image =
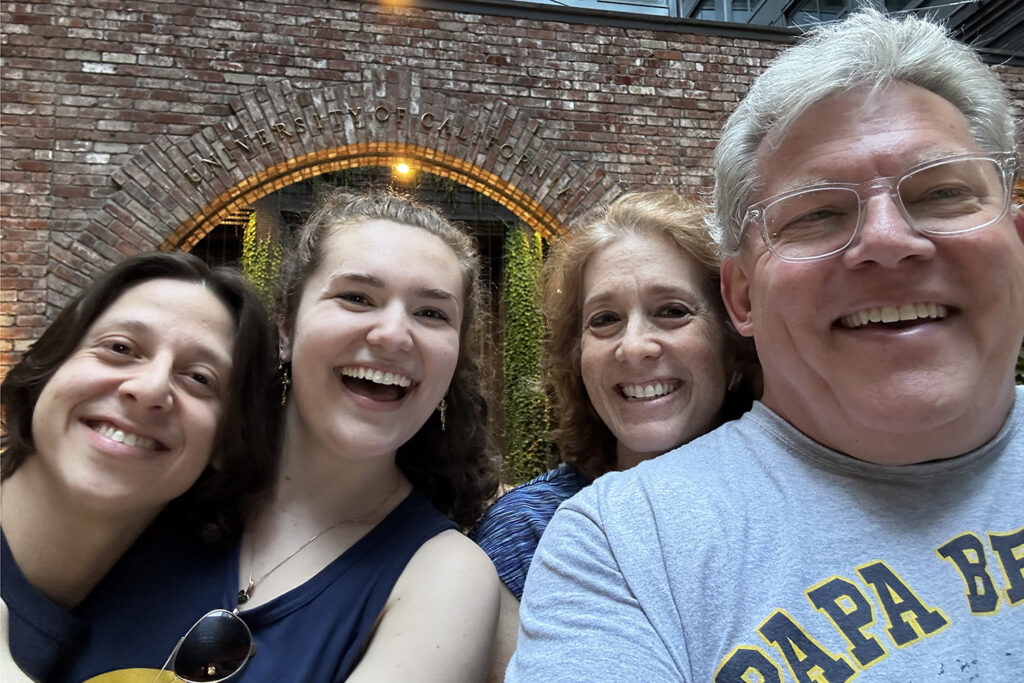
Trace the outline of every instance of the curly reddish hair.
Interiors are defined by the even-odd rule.
[[[745,376],[738,391],[728,392],[720,414],[721,422],[737,417],[750,407],[754,396],[753,379],[756,369],[753,344],[739,335],[732,326],[719,294],[719,256],[705,225],[707,213],[703,205],[671,191],[627,193],[584,216],[569,233],[553,246],[545,263],[542,307],[548,329],[542,362],[545,381],[557,420],[552,436],[564,462],[572,464],[589,477],[594,478],[616,468],[617,439],[595,411],[586,391],[581,372],[581,338],[584,271],[590,258],[606,245],[631,235],[666,236],[698,266],[705,279],[703,285],[718,318],[726,330],[725,340],[734,359],[733,366]]]

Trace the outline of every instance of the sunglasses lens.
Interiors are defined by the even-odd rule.
[[[241,619],[226,610],[216,610],[203,617],[189,632],[180,645],[174,663],[174,673],[182,679],[196,683],[220,681],[238,672],[250,656],[252,640],[250,631]]]

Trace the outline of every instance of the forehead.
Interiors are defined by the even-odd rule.
[[[122,310],[140,308],[150,310],[152,316],[166,315],[170,316],[183,314],[191,310],[199,310],[204,314],[221,313],[229,319],[231,315],[225,303],[209,289],[201,283],[169,278],[155,278],[131,285],[113,300],[101,314],[99,318],[110,315]]]
[[[439,237],[424,229],[383,219],[374,219],[337,229],[325,239],[322,261],[317,272],[321,277],[329,279],[343,272],[357,272],[371,274],[391,284],[414,281],[417,285],[446,289],[462,298],[462,277],[459,260],[454,250]]]
[[[781,137],[769,134],[760,144],[756,153],[760,181],[754,200],[817,182],[859,182],[880,176],[898,175],[915,164],[946,155],[979,150],[971,135],[966,118],[952,103],[929,91],[914,85],[896,82],[878,90],[863,87],[824,98],[807,109]]]
[[[600,290],[618,291],[620,283],[624,280],[663,287],[683,287],[696,290],[705,288],[710,279],[697,261],[668,236],[660,234],[632,234],[616,239],[595,251],[586,264],[583,275],[583,298],[587,297]]]
[[[110,325],[124,325],[141,330],[149,330],[159,334],[167,340],[177,339],[190,343],[201,343],[205,346],[220,345],[229,355],[234,335],[234,320],[231,312],[222,300],[202,284],[169,278],[157,278],[133,285],[116,298],[96,319],[90,327],[92,331]]]

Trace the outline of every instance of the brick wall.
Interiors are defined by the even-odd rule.
[[[571,11],[530,18],[335,0],[239,3],[225,0],[49,1],[4,3],[0,12],[3,66],[0,226],[3,230],[0,368],[7,368],[42,331],[55,310],[99,271],[126,253],[195,242],[180,230],[205,231],[202,213],[243,195],[232,181],[278,167],[286,169],[263,184],[246,184],[249,201],[287,179],[289,158],[279,150],[208,185],[194,186],[167,165],[188,162],[186,149],[201,154],[198,141],[224,135],[266,91],[306,94],[314,101],[325,89],[372,88],[396,74],[415,88],[417,107],[446,98],[457,107],[492,111],[499,105],[521,117],[534,147],[566,167],[589,169],[588,192],[550,211],[568,215],[593,199],[629,189],[673,185],[690,194],[708,191],[708,168],[719,125],[763,66],[792,38],[787,32],[707,35],[695,24],[603,24]],[[1024,68],[996,67],[1023,103]],[[521,184],[515,169],[494,170],[512,189]],[[501,163],[501,156],[482,154],[471,169]],[[157,224],[138,225],[142,214],[164,216]]]

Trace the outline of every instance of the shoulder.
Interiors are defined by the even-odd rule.
[[[497,608],[499,593],[499,584],[494,567],[487,555],[470,540],[457,531],[449,530],[435,536],[421,546],[410,560],[400,575],[388,600],[387,609],[399,603],[410,605],[419,603],[460,605],[466,611]]]
[[[456,680],[483,680],[489,661],[490,644],[494,637],[499,603],[499,584],[493,567],[485,554],[471,541],[455,530],[445,530],[424,543],[406,566],[391,592],[370,638],[364,657],[349,679],[354,682],[407,679],[434,683]]]
[[[463,580],[470,579],[486,583],[494,580],[496,576],[494,568],[489,558],[475,543],[455,530],[447,530],[426,541],[413,556],[399,580],[399,583],[414,584],[423,580],[433,582],[443,577],[452,577],[456,586]]]
[[[587,479],[572,467],[563,465],[506,493],[488,511],[471,533],[471,537],[491,559],[502,581],[517,598],[521,596],[525,580],[536,546],[559,505],[587,486]]]
[[[534,538],[538,538],[560,504],[577,493],[587,485],[586,479],[576,469],[563,465],[509,491],[491,506],[471,534],[472,538],[484,546],[494,537],[504,538],[524,534]]]
[[[15,663],[9,649],[8,630],[8,612],[6,603],[0,600],[0,679],[8,683],[16,681],[32,681]]]
[[[562,465],[510,490],[500,498],[493,508],[501,509],[501,507],[516,503],[544,502],[561,501],[573,495],[586,486],[588,482],[585,476],[575,468],[569,465]]]
[[[379,526],[390,535],[397,533],[409,534],[427,539],[445,530],[458,528],[456,524],[433,505],[420,490],[414,487],[409,494],[385,519]]]
[[[745,505],[754,498],[751,494],[771,469],[785,467],[779,456],[779,447],[771,444],[772,437],[764,434],[764,425],[757,422],[746,423],[742,420],[731,422],[670,452],[641,463],[626,471],[607,473],[567,501],[555,516],[564,525],[594,525],[612,537],[635,538],[639,529],[653,534],[659,526],[716,514],[721,510]]]
[[[8,660],[40,680],[57,677],[57,672],[65,666],[71,654],[88,634],[87,623],[48,598],[33,587],[22,573],[15,560],[5,537],[0,534],[0,592],[3,604],[5,632],[3,636],[5,668]],[[3,680],[7,680],[6,671]]]
[[[407,497],[370,532],[369,537],[375,540],[372,546],[374,553],[390,558],[394,561],[401,557],[403,564],[432,539],[446,531],[456,529],[457,525],[453,521],[436,509],[426,497],[417,489],[413,488]]]
[[[384,613],[415,615],[423,609],[436,609],[437,605],[459,606],[451,611],[466,614],[496,614],[499,598],[499,582],[493,565],[487,555],[474,543],[456,530],[443,531],[423,544],[410,560],[399,577],[388,599]]]

